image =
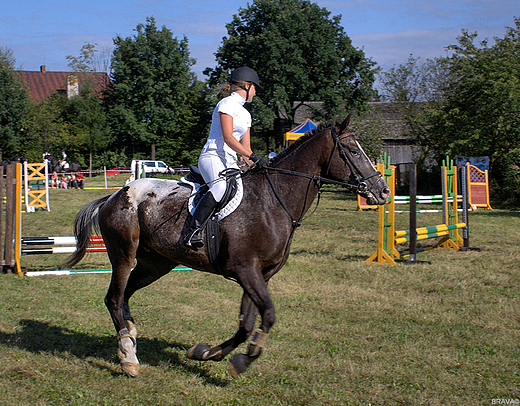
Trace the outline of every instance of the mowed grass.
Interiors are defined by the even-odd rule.
[[[186,348],[201,341],[216,345],[230,337],[237,328],[241,290],[236,284],[217,276],[192,271],[174,272],[134,295],[131,304],[139,332],[138,353],[141,363],[141,376],[132,380],[121,375],[116,354],[115,330],[103,302],[110,274],[25,277],[0,274],[0,404],[11,405],[341,405],[489,405],[496,399],[520,399],[519,309],[520,212],[499,210],[470,213],[471,245],[482,248],[481,252],[430,251],[417,256],[428,263],[392,267],[363,263],[377,247],[377,212],[355,212],[355,198],[335,191],[323,195],[317,212],[296,231],[288,263],[268,284],[277,310],[277,319],[262,357],[242,376],[234,381],[227,372],[227,362],[201,363],[186,359]],[[52,190],[50,212],[24,214],[24,236],[71,235],[73,217],[81,205],[108,191]],[[64,256],[25,256],[22,264],[29,269],[56,269],[65,260]],[[92,269],[110,268],[105,254],[92,254],[75,268]],[[419,226],[440,224],[441,213],[419,215]],[[406,214],[396,216],[398,228],[408,228]]]

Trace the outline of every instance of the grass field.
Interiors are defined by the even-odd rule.
[[[406,266],[380,266],[361,262],[375,251],[377,243],[377,213],[355,211],[355,198],[334,191],[323,195],[318,211],[297,230],[288,263],[269,284],[278,317],[263,355],[247,373],[235,380],[229,376],[226,362],[202,363],[186,359],[185,349],[198,342],[217,344],[231,336],[236,329],[241,291],[237,285],[220,277],[192,271],[172,273],[134,295],[131,304],[139,332],[138,353],[141,363],[141,376],[132,380],[121,375],[117,359],[115,332],[103,302],[110,274],[25,277],[0,274],[0,404],[5,405],[335,405],[490,405],[520,399],[520,248],[520,212],[499,210],[470,212],[471,244],[482,248],[482,252],[430,251],[417,256],[432,263]],[[51,213],[41,211],[23,215],[23,236],[70,235],[73,217],[81,205],[110,191],[51,190]],[[28,270],[57,269],[64,256],[28,256],[21,259]],[[105,254],[92,254],[76,268],[103,269],[110,267]],[[441,214],[420,214],[417,226],[440,224]],[[397,216],[398,228],[408,228],[405,214]],[[110,184],[124,184],[124,179],[113,177]]]

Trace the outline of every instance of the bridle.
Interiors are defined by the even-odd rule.
[[[379,171],[375,171],[361,178],[356,173],[361,173],[358,167],[353,160],[351,156],[351,152],[344,149],[340,142],[345,138],[354,135],[350,132],[341,138],[338,137],[334,126],[330,126],[330,132],[334,142],[334,146],[331,152],[326,168],[326,175],[329,175],[330,169],[336,148],[341,158],[350,170],[350,177],[349,182],[338,181],[317,175],[311,175],[304,173],[280,168],[268,167],[261,170],[265,172],[267,179],[276,198],[284,210],[290,216],[293,226],[293,230],[300,225],[303,220],[303,210],[299,219],[295,220],[276,190],[269,174],[270,171],[291,175],[302,177],[310,179],[307,189],[303,208],[306,207],[307,200],[312,183],[315,182],[319,190],[322,184],[330,184],[339,185],[357,193],[365,193],[368,188],[366,181],[375,176],[382,176]],[[316,210],[318,206],[320,198],[319,192],[316,207],[307,217],[311,216]]]
[[[350,171],[350,177],[349,182],[338,181],[317,175],[311,175],[304,173],[280,168],[266,167],[267,173],[270,171],[303,177],[314,180],[320,187],[323,184],[332,184],[342,186],[350,190],[358,193],[362,193],[366,192],[368,187],[366,181],[375,176],[381,176],[381,173],[377,170],[361,178],[357,175],[361,172],[351,157],[351,152],[344,149],[340,142],[342,140],[355,134],[349,133],[340,138],[338,137],[334,125],[330,129],[331,136],[334,141],[334,146],[331,152],[326,168],[326,175],[329,175],[330,169],[336,148],[337,149],[341,158]]]
[[[340,156],[344,162],[350,169],[350,182],[354,182],[351,184],[345,184],[352,189],[355,189],[357,193],[362,193],[366,192],[368,187],[365,181],[375,176],[381,176],[381,173],[377,170],[361,178],[356,174],[361,172],[355,163],[351,158],[351,152],[344,149],[340,142],[342,140],[350,136],[353,136],[353,133],[347,133],[341,138],[338,137],[334,126],[329,129],[334,142],[334,146],[328,161],[326,173],[328,176],[334,153],[337,147]],[[327,179],[324,180],[337,184],[338,182]],[[339,182],[340,185],[343,182]]]

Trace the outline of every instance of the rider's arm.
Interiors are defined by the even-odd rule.
[[[249,129],[243,137],[241,142],[237,141],[233,135],[233,117],[224,113],[220,113],[220,118],[223,136],[225,143],[232,149],[243,156],[248,158],[252,153],[250,146],[250,131]]]

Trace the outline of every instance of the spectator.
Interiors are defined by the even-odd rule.
[[[78,172],[76,175],[76,187],[82,189],[84,188],[85,178],[82,174]]]
[[[68,179],[66,175],[64,174],[62,174],[59,186],[61,188],[67,189],[68,187]]]
[[[53,172],[51,176],[51,188],[58,188],[59,186],[59,184],[57,172]]]
[[[71,173],[68,178],[68,184],[70,189],[76,189],[77,187],[76,177],[74,173]]]

